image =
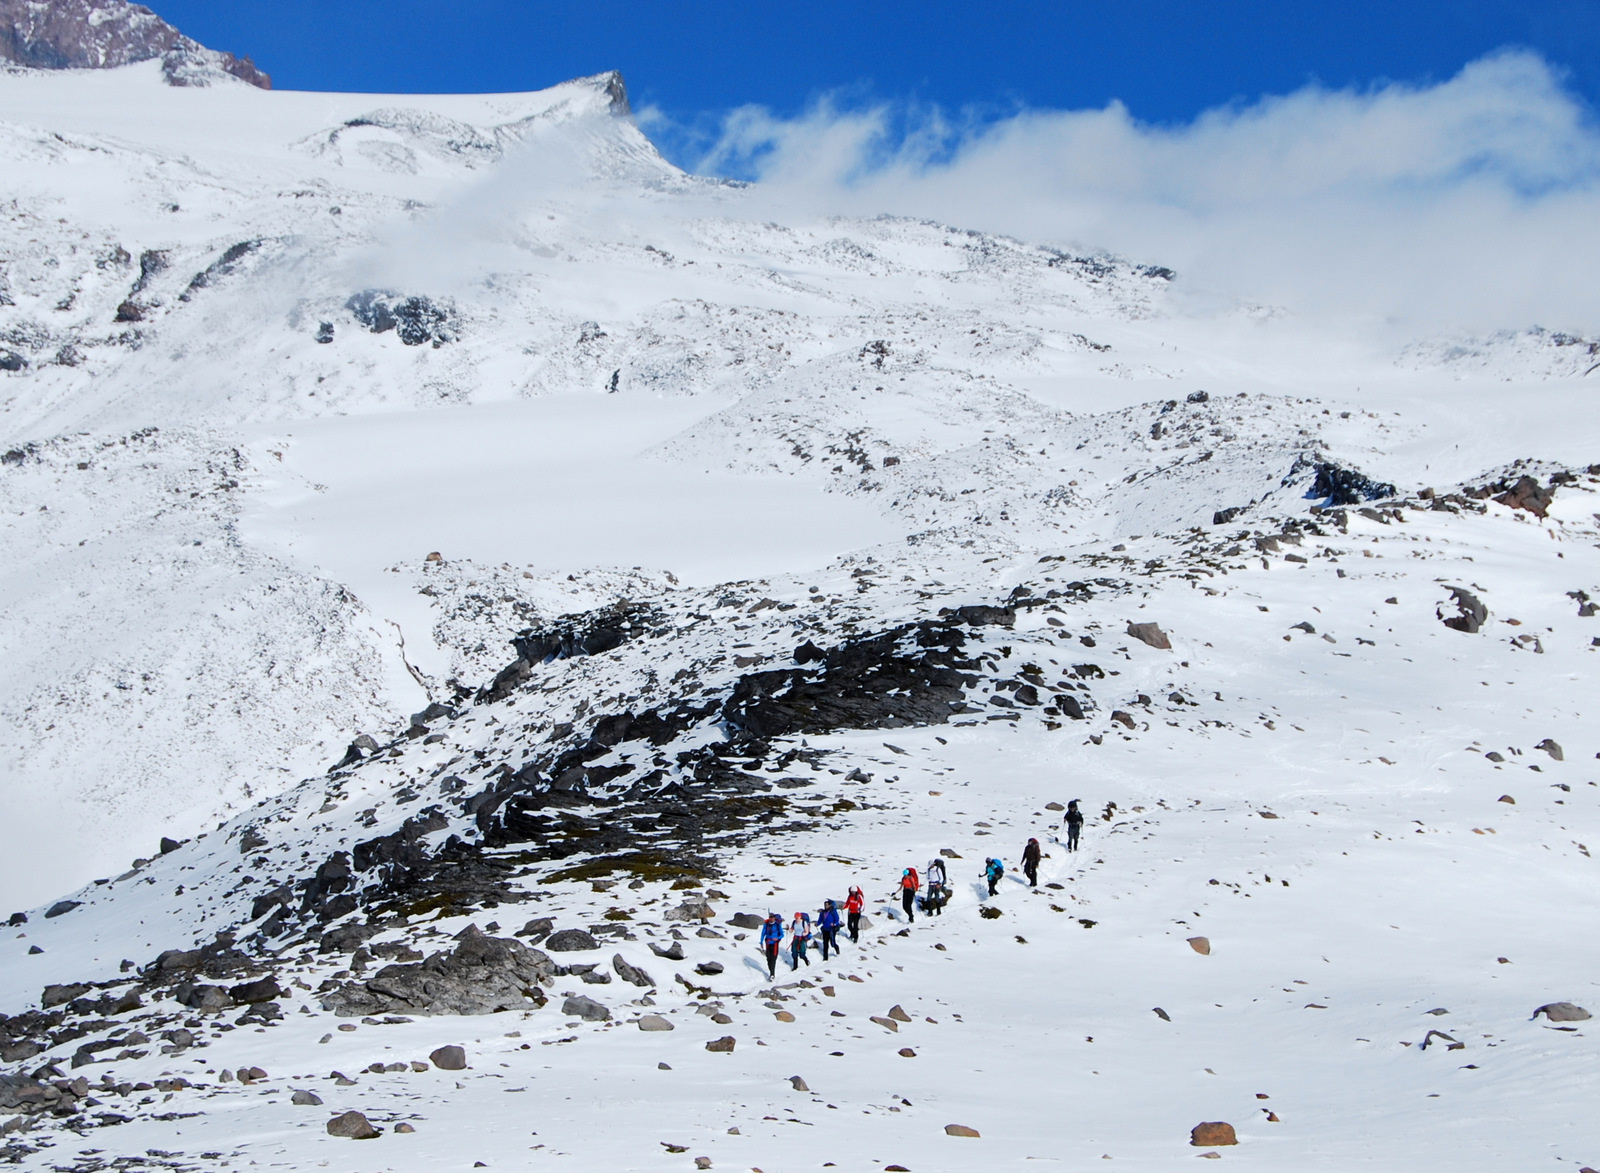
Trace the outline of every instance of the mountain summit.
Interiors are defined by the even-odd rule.
[[[271,89],[270,78],[248,58],[208,49],[168,24],[147,7],[121,0],[0,0],[0,61],[42,69],[111,68],[160,58],[167,83],[178,86],[205,85],[220,71],[262,89]]]

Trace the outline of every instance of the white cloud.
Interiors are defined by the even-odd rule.
[[[1189,289],[1288,306],[1298,313],[1373,316],[1408,328],[1545,326],[1581,330],[1600,326],[1600,128],[1548,64],[1530,52],[1502,52],[1472,63],[1448,81],[1432,85],[1389,84],[1360,91],[1316,88],[1208,111],[1188,124],[1170,127],[1140,123],[1119,104],[1088,111],[1022,111],[998,122],[953,122],[939,112],[879,107],[846,111],[827,101],[789,121],[754,106],[730,113],[697,170],[752,175],[761,181],[761,199],[797,210],[909,214],[1083,248],[1102,248],[1178,269]]]

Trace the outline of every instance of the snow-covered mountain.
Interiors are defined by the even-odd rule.
[[[1568,926],[1596,911],[1594,741],[1586,715],[1600,581],[1600,454],[1585,339],[1533,331],[1393,348],[1291,316],[1188,300],[1160,257],[1128,259],[909,219],[775,210],[760,189],[683,174],[638,131],[614,73],[521,95],[390,97],[271,92],[232,79],[175,89],[154,54],[121,68],[0,74],[6,213],[0,224],[0,720],[13,934],[0,953],[1,1153],[31,1168],[349,1164],[350,1109],[383,1133],[364,1153],[390,1167],[967,1168],[1024,1160],[1161,1168],[1211,1154],[1268,1168],[1492,1168],[1600,1160],[1587,1102],[1594,1047],[1555,1004],[1595,1002],[1593,958]],[[862,941],[773,982],[756,954],[753,915],[815,909],[859,882],[871,901]],[[895,878],[944,857],[956,895],[940,919],[903,924]],[[986,855],[1016,864],[1028,836],[1044,844],[1041,887],[977,880]],[[1069,798],[1090,815],[1080,855],[1056,839]]]
[[[174,86],[204,86],[224,75],[270,90],[270,78],[255,67],[250,59],[208,49],[184,35],[145,6],[117,0],[0,0],[0,62],[37,69],[106,69],[159,59],[164,80]]]

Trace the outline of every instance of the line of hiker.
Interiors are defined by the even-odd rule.
[[[814,938],[819,939],[823,961],[840,951],[838,932],[844,926],[852,944],[857,943],[866,899],[861,887],[851,886],[843,904],[843,919],[839,905],[832,899],[826,900],[814,919],[805,911],[796,912],[787,928],[792,972],[812,963],[808,954]],[[914,923],[919,908],[925,915],[941,916],[952,895],[945,860],[937,856],[928,863],[922,876],[915,867],[904,868],[897,886],[901,907],[908,923]],[[782,915],[770,911],[760,930],[760,943],[770,976],[775,978],[786,929]],[[1063,821],[1067,852],[1077,852],[1084,819],[1077,799],[1069,801]],[[1037,887],[1039,868],[1043,854],[1038,838],[1030,838],[1022,851],[1022,870],[1030,887]],[[989,896],[996,896],[1006,868],[999,858],[986,858],[982,874]]]

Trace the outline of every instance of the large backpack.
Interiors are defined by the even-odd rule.
[[[901,885],[902,889],[916,890],[919,886],[919,879],[915,868],[906,869],[906,871],[902,878]]]

